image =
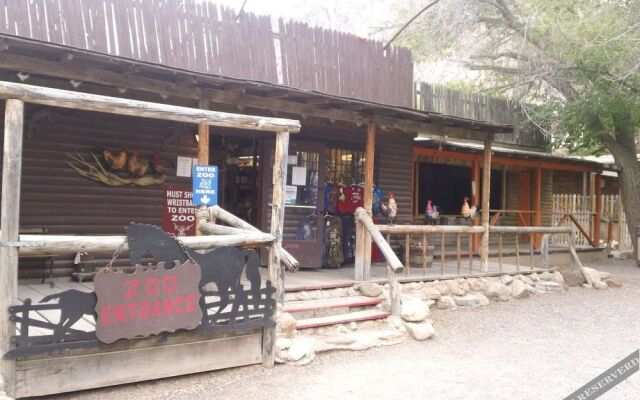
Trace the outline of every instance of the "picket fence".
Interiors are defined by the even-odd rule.
[[[591,197],[578,194],[553,194],[552,221],[553,226],[571,227],[574,232],[575,244],[578,246],[588,246],[589,242],[570,219],[562,218],[567,214],[571,214],[574,218],[582,227],[587,232],[593,235],[593,218],[595,214],[593,211],[594,207]],[[606,228],[601,236],[605,243],[609,240],[608,235],[604,233],[609,231],[607,224],[611,224],[612,240],[617,241],[619,250],[632,250],[632,244],[631,239],[626,226],[626,217],[623,209],[621,209],[621,203],[618,195],[602,195],[600,212],[601,226]],[[551,243],[558,244],[567,244],[569,238],[565,236],[551,237]]]

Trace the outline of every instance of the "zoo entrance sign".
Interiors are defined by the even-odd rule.
[[[165,269],[163,265],[145,267],[137,265],[134,273],[117,272],[110,270],[101,270],[95,278],[95,292],[98,299],[96,309],[98,317],[96,327],[96,336],[102,343],[111,343],[124,338],[144,337],[165,332],[172,332],[179,329],[194,329],[200,325],[203,315],[199,304],[201,295],[199,287],[201,276],[200,266],[189,260],[170,269]]]
[[[192,173],[193,199],[193,204],[197,206],[210,206],[217,205],[218,179],[218,167],[210,165],[194,165]]]

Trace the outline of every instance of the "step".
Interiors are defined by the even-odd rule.
[[[359,311],[343,314],[319,317],[298,320],[296,326],[297,329],[306,329],[347,323],[355,321],[362,321],[380,319],[388,317],[390,313],[375,309]]]
[[[309,300],[295,301],[285,302],[284,311],[291,313],[329,309],[334,308],[374,306],[380,303],[382,300],[378,298],[374,298],[363,296],[353,296],[349,297],[343,297]]]

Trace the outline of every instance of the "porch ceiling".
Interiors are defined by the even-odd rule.
[[[262,110],[270,115],[291,115],[304,121],[307,117],[323,118],[331,123],[337,121],[347,122],[358,126],[368,123],[375,123],[385,130],[416,135],[420,132],[426,132],[464,139],[482,139],[493,133],[513,133],[513,126],[473,120],[350,98],[257,81],[232,78],[218,75],[198,73],[68,47],[0,34],[1,51],[0,68],[11,75],[21,72],[49,78],[80,81],[106,87],[117,88],[122,92],[129,90],[158,94],[164,98],[171,97],[192,100],[207,99],[215,103],[235,106],[241,109],[248,108]],[[78,89],[88,90],[86,84]]]

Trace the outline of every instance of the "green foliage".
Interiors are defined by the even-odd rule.
[[[423,15],[404,39],[404,43],[426,59],[451,58],[463,61],[469,68],[483,73],[483,79],[464,84],[456,83],[461,89],[484,85],[534,105],[528,114],[535,124],[553,133],[554,144],[582,154],[597,154],[605,151],[602,135],[608,135],[619,144],[627,144],[640,129],[640,0],[503,0],[497,1],[474,0],[442,0],[437,7]],[[401,8],[406,16],[414,5],[415,0],[407,0]]]

